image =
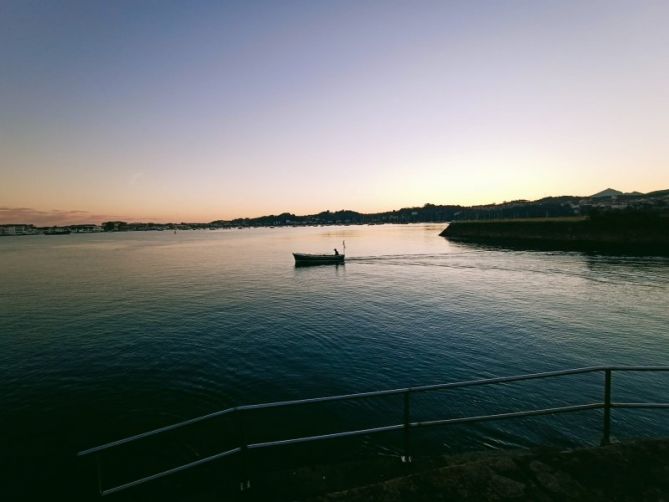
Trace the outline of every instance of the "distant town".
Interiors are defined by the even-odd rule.
[[[211,230],[239,228],[268,227],[346,225],[401,223],[449,222],[454,221],[588,216],[595,213],[615,211],[648,212],[669,216],[669,189],[644,194],[639,192],[625,193],[610,188],[589,196],[569,196],[547,197],[535,201],[521,200],[477,206],[443,205],[426,204],[421,207],[413,207],[378,213],[360,213],[352,210],[324,211],[317,214],[300,216],[290,213],[229,220],[217,220],[206,223],[165,223],[110,221],[100,224],[82,224],[62,226],[38,227],[28,223],[0,224],[0,236],[37,235],[60,235],[74,233],[114,232],[131,231],[166,231],[207,229]]]

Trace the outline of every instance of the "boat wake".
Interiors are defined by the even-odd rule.
[[[637,285],[643,287],[664,289],[664,286],[657,284],[657,280],[653,265],[657,265],[656,261],[646,259],[641,263],[631,260],[632,264],[621,260],[612,265],[610,260],[599,260],[591,256],[589,266],[575,267],[567,261],[554,258],[548,265],[544,260],[528,260],[523,263],[524,267],[512,266],[507,259],[493,259],[489,256],[482,259],[473,258],[472,253],[443,253],[439,254],[400,254],[392,255],[360,256],[347,258],[347,262],[368,265],[434,267],[464,270],[476,270],[492,272],[502,272],[561,276],[591,282],[610,284],[625,284],[633,276]],[[597,269],[597,274],[593,273],[593,269]],[[644,271],[644,267],[651,270]]]

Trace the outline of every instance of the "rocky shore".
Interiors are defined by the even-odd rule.
[[[619,441],[608,446],[565,449],[544,447],[518,450],[491,450],[454,455],[416,457],[410,464],[402,463],[397,456],[376,456],[353,461],[316,465],[261,469],[256,465],[249,491],[240,492],[237,459],[231,457],[230,462],[209,464],[176,477],[141,486],[114,495],[114,499],[129,502],[148,500],[208,502],[216,500],[333,502],[400,501],[536,501],[540,502],[577,501],[669,501],[669,438]],[[69,501],[95,499],[95,487],[90,486],[89,497],[69,497]]]
[[[669,499],[669,439],[628,442],[601,447],[569,450],[543,449],[515,452],[483,453],[444,459],[445,465],[379,482],[304,499],[318,502],[383,500],[388,501],[434,501],[445,500],[472,501],[565,501],[629,501],[634,500],[659,501]]]

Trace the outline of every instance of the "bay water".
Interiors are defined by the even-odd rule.
[[[669,360],[669,259],[664,257],[511,249],[450,242],[439,235],[445,224],[420,224],[84,234],[0,238],[0,383],[3,467],[23,491],[43,478],[65,490],[77,484],[76,476],[64,474],[54,465],[74,465],[77,450],[237,405],[350,393],[607,364],[626,365],[666,365]],[[588,374],[513,384],[418,394],[412,400],[412,419],[425,420],[487,414],[602,401],[602,374]],[[415,452],[434,453],[540,445],[581,446],[598,444],[601,437],[601,411],[439,428],[417,432],[412,439]],[[258,414],[248,418],[247,433],[251,442],[402,423],[402,397],[393,396]],[[219,424],[179,435],[174,446],[182,462],[221,450],[239,440],[233,428]],[[613,410],[613,435],[621,439],[669,434],[669,416],[666,411]],[[614,376],[615,401],[667,401],[669,374],[645,373]],[[402,455],[401,434],[362,437],[349,450],[350,455]],[[346,241],[346,265],[295,268],[291,252],[342,252]],[[313,450],[309,462],[327,462],[332,452]],[[147,460],[136,471],[156,470]]]

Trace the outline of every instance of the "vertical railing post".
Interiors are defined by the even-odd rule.
[[[603,434],[601,444],[603,446],[610,444],[610,433],[611,419],[610,415],[611,409],[611,380],[612,370],[607,368],[605,371],[604,405],[603,430]]]
[[[410,418],[410,389],[404,392],[404,430],[403,428],[404,436],[404,454],[401,458],[403,463],[412,463],[411,448],[410,425],[411,421]]]
[[[99,494],[102,496],[103,491],[102,486],[102,479],[101,468],[100,453],[95,453],[96,470],[97,474],[97,485]]]
[[[240,444],[240,491],[244,492],[250,489],[251,485],[249,475],[249,460],[248,443],[245,430],[245,425],[243,419],[243,411],[238,409],[234,412],[236,418]]]

